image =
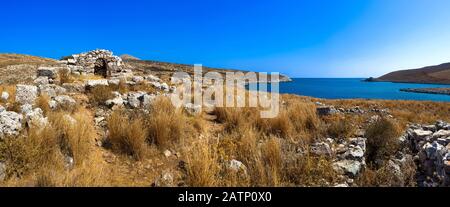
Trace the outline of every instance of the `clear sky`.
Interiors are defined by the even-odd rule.
[[[97,0],[57,1],[46,0],[34,1],[15,0],[2,2],[0,9],[0,53],[19,53],[56,58],[97,48],[111,49],[117,54],[129,54],[145,59],[194,64],[199,63],[209,66],[272,72],[279,72],[295,77],[361,77],[378,76],[390,71],[450,62],[450,1],[446,0],[258,0],[144,0],[101,1]]]

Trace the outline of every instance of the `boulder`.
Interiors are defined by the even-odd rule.
[[[0,113],[0,138],[3,138],[7,136],[15,136],[19,134],[19,133],[22,129],[22,123],[23,117],[22,115],[15,112],[5,111],[1,112]]]
[[[142,107],[146,108],[150,107],[150,106],[156,98],[156,95],[152,94],[144,94],[142,97]]]
[[[114,79],[109,79],[108,82],[109,85],[115,85],[116,86],[120,84],[120,79],[116,79],[118,78]]]
[[[120,97],[118,97],[108,100],[105,102],[106,106],[110,107],[110,108],[123,106],[124,104],[124,99],[123,101],[122,97],[118,96]]]
[[[46,76],[39,76],[41,77],[37,77],[34,81],[34,84],[38,86],[41,85],[45,85],[50,84],[49,78]]]
[[[450,124],[441,120],[440,120],[436,122],[436,126],[438,130],[444,129],[445,130],[450,130]]]
[[[16,102],[20,104],[34,104],[36,97],[37,99],[38,93],[38,89],[36,86],[28,85],[22,85],[20,84],[16,86]]]
[[[141,105],[141,101],[146,93],[141,91],[139,92],[132,92],[128,93],[127,97],[128,105],[132,108],[139,108]]]
[[[48,77],[50,79],[55,79],[57,77],[58,69],[59,68],[51,67],[39,67],[37,70],[37,76],[40,77]]]
[[[416,129],[415,131],[414,129],[412,133],[413,139],[418,140],[423,140],[432,135],[433,135],[433,132],[431,131],[420,129]]]
[[[438,154],[442,154],[442,153],[445,148],[445,147],[436,142],[431,143],[433,144],[427,143],[423,146],[423,149],[426,155],[427,159],[434,160],[436,160],[438,156]]]
[[[108,86],[109,84],[107,79],[100,79],[98,80],[90,80],[86,81],[85,85],[86,87],[86,89],[91,89],[98,86]]]
[[[32,106],[27,104],[28,105],[23,105],[21,110],[22,112],[25,116],[25,122],[26,122],[28,127],[32,128],[34,127],[41,128],[45,127],[48,123],[48,119],[45,117],[44,117],[42,109],[38,108],[33,109]]]
[[[2,101],[6,102],[7,101],[9,97],[9,93],[5,91],[4,90],[1,94],[1,97],[0,97]]]
[[[52,98],[62,94],[64,94],[68,91],[66,89],[57,85],[53,84],[48,84],[44,85],[40,85],[39,87],[39,91],[40,95],[47,95],[47,96]]]
[[[347,175],[351,177],[355,177],[359,174],[361,170],[363,165],[362,166],[361,162],[353,160],[342,160],[334,163],[333,164],[333,169],[338,173]]]
[[[70,108],[75,107],[76,103],[76,101],[72,98],[70,96],[64,95],[59,95],[61,96],[56,96],[54,99],[54,101],[58,104],[56,105],[61,106],[65,108],[67,107]]]
[[[436,132],[432,135],[433,139],[444,138],[450,137],[450,130],[444,130],[442,129]]]

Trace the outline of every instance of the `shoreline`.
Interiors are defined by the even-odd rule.
[[[416,93],[432,94],[437,95],[450,95],[450,88],[407,88],[405,89],[401,89],[399,90],[403,92]]]

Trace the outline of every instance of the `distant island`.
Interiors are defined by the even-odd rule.
[[[445,63],[439,65],[433,66],[429,66],[417,69],[413,69],[401,70],[389,73],[378,78],[370,77],[364,81],[371,82],[383,82],[406,83],[433,84],[450,84],[450,63]],[[423,93],[436,94],[441,94],[450,95],[450,87],[448,88],[440,88],[410,89],[412,88],[404,89],[400,90],[406,92]]]

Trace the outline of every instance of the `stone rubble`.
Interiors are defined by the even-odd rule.
[[[400,140],[406,142],[411,151],[416,154],[415,159],[418,165],[420,172],[420,177],[422,178],[419,182],[419,186],[450,186],[450,165],[449,161],[450,155],[450,124],[446,123],[442,121],[438,121],[434,126],[426,125],[411,125],[405,134]]]

